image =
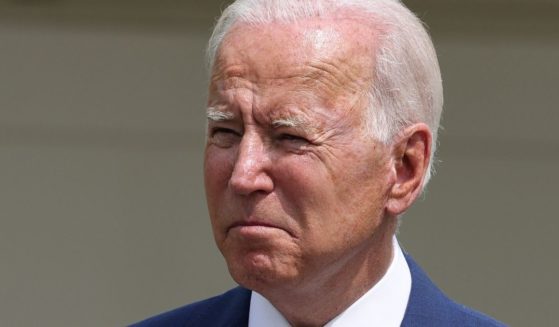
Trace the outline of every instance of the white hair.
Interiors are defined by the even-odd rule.
[[[433,168],[432,164],[437,142],[437,133],[443,105],[443,94],[441,74],[433,44],[422,22],[398,0],[237,0],[224,10],[215,27],[209,42],[207,54],[208,64],[211,72],[219,48],[226,35],[235,23],[262,24],[274,22],[293,22],[310,18],[331,17],[343,10],[352,10],[356,13],[366,13],[372,27],[377,28],[380,35],[369,42],[374,42],[378,49],[375,57],[374,78],[370,88],[367,92],[369,103],[366,113],[366,131],[378,140],[387,144],[406,127],[414,123],[422,122],[428,125],[431,131],[433,140],[432,144],[430,166],[424,179],[423,186],[427,184]]]

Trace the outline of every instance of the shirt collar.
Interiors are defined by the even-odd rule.
[[[343,327],[380,326],[385,327],[400,326],[404,316],[411,290],[411,274],[405,258],[395,237],[393,240],[394,254],[392,261],[385,275],[368,291],[348,308],[325,325],[325,327]],[[289,323],[273,305],[259,293],[252,291],[249,315],[249,327],[290,327]]]

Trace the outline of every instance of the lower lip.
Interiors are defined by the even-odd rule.
[[[279,233],[287,233],[283,229],[271,226],[263,225],[239,225],[233,227],[228,231],[231,233],[238,234],[239,236],[248,237],[261,237],[268,236]]]

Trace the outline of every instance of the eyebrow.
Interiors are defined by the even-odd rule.
[[[234,114],[230,112],[227,112],[218,110],[214,107],[209,107],[207,110],[207,119],[216,122],[229,121],[233,119],[234,118]]]
[[[304,132],[309,133],[314,133],[317,131],[316,127],[312,125],[308,122],[303,119],[296,117],[289,117],[285,118],[280,118],[272,121],[272,128],[279,128],[286,127],[298,129]]]
[[[283,128],[281,127],[297,128],[307,132],[311,132],[315,129],[305,123],[305,121],[299,118],[295,117],[287,117],[273,120],[271,123],[272,128]],[[230,121],[235,118],[235,114],[231,112],[217,110],[215,107],[207,107],[207,119],[211,121],[218,122]]]
[[[277,119],[272,121],[272,127],[276,128],[285,127],[300,127],[303,125],[301,120],[296,118],[290,117],[288,118],[283,118]]]

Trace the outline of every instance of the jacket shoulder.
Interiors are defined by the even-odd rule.
[[[412,276],[412,288],[407,308],[402,325],[404,327],[427,326],[433,327],[440,326],[483,327],[502,327],[506,325],[484,314],[463,305],[455,302],[447,297],[443,292],[436,287],[426,274],[415,262],[410,256],[406,255],[406,259]]]
[[[189,304],[155,316],[131,325],[133,327],[149,327],[172,326],[239,326],[248,324],[248,314],[251,294],[250,290],[238,287],[223,294],[204,300]]]
[[[425,326],[434,327],[452,326],[467,327],[506,327],[506,325],[480,312],[474,310],[463,305],[448,300],[444,308],[440,308],[430,313],[414,312],[410,312],[406,313],[402,326],[407,327]]]

